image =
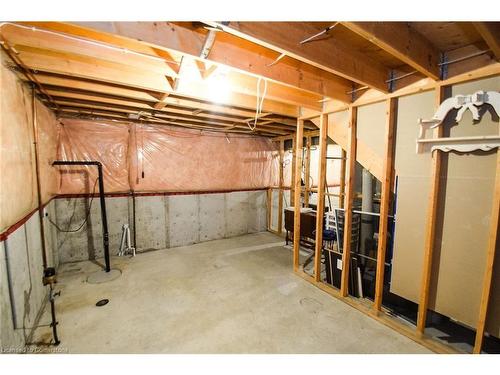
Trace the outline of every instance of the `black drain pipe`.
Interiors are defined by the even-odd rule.
[[[101,211],[102,222],[103,236],[104,256],[105,260],[105,271],[110,272],[109,240],[109,237],[107,221],[105,201],[104,190],[104,186],[102,168],[102,164],[97,161],[54,161],[52,165],[63,165],[76,166],[80,165],[91,166],[97,166],[98,172],[99,187],[99,191]]]

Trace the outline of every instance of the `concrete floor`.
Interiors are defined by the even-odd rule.
[[[61,266],[58,286],[62,294],[57,300],[57,314],[61,344],[57,351],[73,353],[430,353],[427,349],[377,322],[334,298],[293,274],[290,250],[284,248],[282,239],[270,233],[259,233],[201,243],[194,245],[139,254],[134,258],[112,257],[112,267],[122,269],[122,277],[109,283],[93,285],[86,282],[86,277],[100,266],[90,262],[69,263]],[[50,328],[45,326],[38,329],[34,340],[50,341]],[[96,307],[95,303],[104,297],[111,301],[104,307]],[[47,307],[41,324],[50,321]]]

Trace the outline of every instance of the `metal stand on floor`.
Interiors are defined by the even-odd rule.
[[[130,254],[134,257],[136,255],[136,251],[134,247],[131,246],[130,229],[128,224],[124,224],[122,228],[122,232],[121,243],[119,251],[117,255],[119,256],[123,256],[129,254]]]
[[[54,292],[54,288],[53,284],[57,282],[55,268],[49,267],[44,270],[44,274],[42,282],[43,282],[43,285],[49,285],[50,289],[49,294],[49,300],[51,308],[51,323],[50,325],[52,329],[53,334],[54,344],[56,346],[60,344],[60,341],[58,337],[57,330],[57,325],[58,323],[56,319],[55,306],[55,297],[60,295],[60,291],[58,292]]]

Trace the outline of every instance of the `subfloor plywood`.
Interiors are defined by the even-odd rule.
[[[134,258],[125,257],[112,259],[112,264],[123,272],[120,278],[106,284],[90,285],[85,282],[86,277],[98,268],[89,261],[62,265],[57,286],[62,292],[56,303],[61,343],[58,352],[81,353],[430,353],[425,348],[327,294],[294,274],[292,270],[292,252],[283,246],[283,238],[267,233],[259,233],[182,247],[139,254]],[[36,337],[44,342],[50,340],[50,327],[40,327]],[[111,301],[103,307],[96,307],[95,303],[104,297]],[[48,310],[41,323],[49,322]]]

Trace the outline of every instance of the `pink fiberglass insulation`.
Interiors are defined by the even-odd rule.
[[[85,121],[87,120],[61,119],[59,157],[63,160],[97,160],[103,164],[104,180],[106,192],[121,192],[131,190],[143,192],[168,191],[206,191],[262,188],[277,184],[278,154],[275,146],[271,140],[263,137],[253,137],[244,135],[188,130],[162,125]],[[60,194],[87,193],[92,190],[97,171],[92,167],[60,167],[62,174],[60,189]]]

